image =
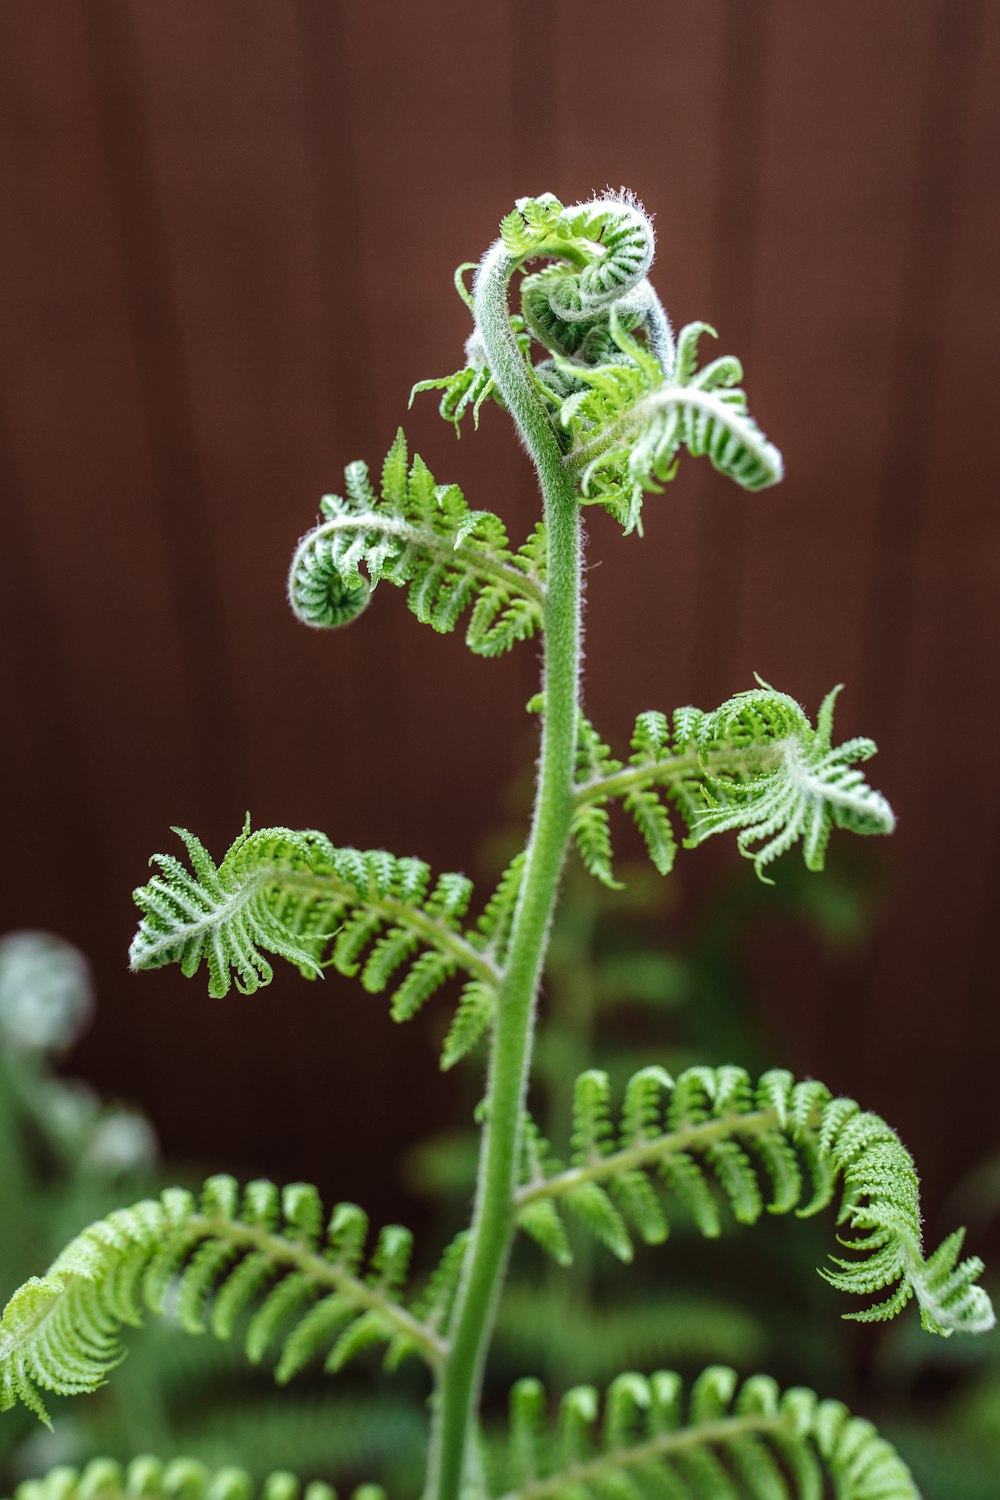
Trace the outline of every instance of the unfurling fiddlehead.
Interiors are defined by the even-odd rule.
[[[365,609],[373,589],[381,580],[408,588],[408,606],[419,619],[444,633],[453,630],[464,611],[472,609],[465,640],[472,651],[484,656],[497,656],[518,640],[530,637],[540,627],[544,592],[544,534],[540,525],[517,552],[509,551],[504,523],[487,511],[470,511],[457,485],[438,485],[418,455],[409,465],[405,436],[400,429],[383,465],[380,496],[375,493],[366,465],[357,461],[346,470],[346,499],[333,495],[322,500],[323,521],[302,539],[292,562],[288,588],[293,612],[306,624],[324,628],[348,623]]]
[[[765,866],[801,840],[807,869],[821,871],[834,825],[859,834],[889,834],[896,823],[887,799],[867,785],[853,762],[866,760],[877,752],[871,739],[855,738],[835,747],[832,742],[833,712],[839,686],[823,699],[814,729],[803,709],[790,697],[763,685],[735,696],[709,714],[687,706],[674,712],[672,726],[661,712],[651,711],[638,715],[628,764],[620,762],[584,719],[580,727],[573,836],[587,869],[606,885],[614,886],[608,803],[619,798],[641,832],[655,867],[664,875],[672,868],[676,846],[667,805],[673,804],[688,826],[687,847],[695,847],[716,833],[738,829],[737,845],[765,881]]]
[[[121,1330],[140,1323],[145,1312],[163,1315],[169,1305],[181,1329],[228,1339],[244,1321],[247,1358],[257,1363],[277,1344],[276,1379],[283,1383],[321,1355],[327,1372],[335,1372],[369,1346],[385,1343],[390,1366],[413,1353],[435,1366],[445,1354],[443,1334],[461,1267],[461,1239],[450,1246],[423,1296],[409,1310],[399,1298],[409,1265],[412,1238],[408,1230],[393,1225],[381,1230],[366,1270],[363,1263],[369,1221],[354,1204],[337,1204],[326,1224],[316,1188],[297,1183],[280,1191],[269,1181],[250,1182],[241,1194],[232,1177],[218,1176],[206,1181],[199,1200],[183,1189],[172,1189],[93,1224],[70,1243],[42,1278],[34,1277],[14,1294],[0,1318],[0,1411],[20,1401],[48,1421],[38,1388],[65,1396],[94,1391],[123,1357]]]
[[[510,320],[516,343],[540,396],[550,407],[553,428],[570,470],[580,478],[582,500],[602,504],[630,531],[639,527],[643,493],[660,489],[675,474],[678,451],[707,456],[715,467],[747,489],[760,489],[779,480],[782,472],[781,456],[749,417],[739,361],[727,356],[697,370],[697,344],[709,325],[695,322],[684,328],[675,343],[670,323],[647,277],[655,247],[652,224],[636,200],[624,191],[565,209],[552,195],[522,199],[501,225],[501,242],[516,271],[540,257],[557,263],[524,276],[521,285],[521,313]],[[442,415],[458,424],[471,401],[477,409],[495,391],[481,342],[472,335],[469,366],[444,380],[420,383],[415,390],[443,387]],[[546,356],[534,365],[529,361],[532,343],[542,346]]]
[[[820,1082],[798,1082],[782,1069],[764,1074],[755,1086],[742,1068],[691,1068],[673,1080],[662,1068],[648,1067],[634,1076],[627,1087],[619,1127],[612,1123],[608,1075],[593,1069],[577,1079],[571,1167],[556,1164],[529,1120],[526,1128],[519,1200],[522,1226],[559,1261],[568,1263],[569,1246],[559,1208],[563,1204],[622,1260],[633,1257],[630,1225],[647,1244],[665,1241],[670,1226],[654,1180],[684,1207],[702,1233],[711,1238],[720,1233],[719,1193],[741,1223],[754,1223],[764,1211],[810,1216],[828,1206],[842,1181],[837,1223],[850,1233],[839,1240],[851,1258],[835,1257],[822,1274],[837,1289],[862,1296],[889,1290],[885,1300],[846,1316],[860,1322],[889,1319],[916,1297],[925,1329],[941,1334],[984,1332],[996,1322],[989,1297],[976,1283],[983,1265],[975,1256],[958,1263],[963,1231],[954,1233],[928,1258],[922,1252],[918,1181],[912,1159],[890,1126],[849,1099],[833,1097]]]
[[[701,322],[684,327],[678,339],[676,359],[672,375],[612,316],[610,334],[623,359],[574,373],[585,389],[569,394],[561,404],[560,419],[573,441],[569,459],[580,474],[583,493],[588,500],[601,503],[620,518],[628,531],[638,526],[643,492],[658,490],[676,474],[677,456],[683,446],[693,456],[708,455],[712,466],[747,489],[758,490],[779,481],[782,475],[781,456],[748,415],[746,395],[738,386],[743,368],[735,358],[719,358],[701,370],[694,369],[699,335],[714,331]]]

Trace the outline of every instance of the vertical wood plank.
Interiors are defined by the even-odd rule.
[[[991,928],[1000,886],[996,857],[1000,815],[993,751],[1000,728],[994,684],[1000,649],[997,591],[1000,580],[1000,526],[988,444],[993,422],[989,371],[1000,336],[1000,317],[990,271],[1000,247],[1000,214],[994,196],[981,190],[1000,160],[1000,122],[994,105],[1000,85],[1000,20],[994,7],[967,2],[934,6],[934,65],[928,77],[919,147],[921,177],[911,210],[911,239],[905,286],[915,317],[898,330],[897,398],[886,450],[886,497],[875,534],[886,577],[869,610],[868,623],[881,645],[868,670],[870,691],[893,712],[892,735],[900,817],[898,875],[893,921],[878,951],[866,1037],[871,1062],[899,1052],[904,1060],[901,1089],[917,1143],[932,1164],[933,1182],[952,1181],[957,1163],[974,1161],[985,1144],[977,1125],[955,1110],[943,1122],[926,1109],[930,1090],[941,1087],[945,1098],[989,1094],[996,1033]],[[951,783],[951,803],[938,812],[931,797]],[[887,499],[890,472],[897,487],[895,509]]]
[[[114,221],[113,188],[104,153],[99,105],[87,67],[86,33],[79,8],[67,5],[57,35],[37,7],[11,7],[4,19],[6,44],[0,53],[5,119],[3,143],[8,209],[0,229],[0,312],[5,330],[0,377],[7,409],[11,480],[6,497],[15,517],[21,565],[11,570],[5,589],[12,627],[31,667],[22,677],[27,718],[38,727],[35,754],[56,800],[65,791],[98,858],[102,843],[119,858],[129,839],[123,808],[142,794],[151,724],[162,754],[176,761],[183,798],[191,806],[206,784],[178,751],[191,737],[193,704],[188,688],[189,638],[174,599],[162,518],[153,495],[153,458],[129,309],[122,288],[126,272]],[[64,733],[46,733],[56,697]],[[44,631],[30,624],[43,611]]]

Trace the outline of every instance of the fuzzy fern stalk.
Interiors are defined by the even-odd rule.
[[[727,1213],[749,1226],[764,1213],[808,1215],[837,1202],[838,1247],[823,1272],[832,1287],[862,1302],[848,1317],[884,1320],[914,1300],[929,1333],[982,1333],[994,1315],[957,1231],[929,1254],[923,1247],[915,1166],[893,1130],[876,1115],[777,1069],[754,1081],[738,1068],[642,1069],[617,1102],[598,1067],[582,1074],[561,1160],[541,1136],[526,1107],[537,1001],[563,863],[573,848],[596,880],[614,885],[613,813],[635,821],[657,871],[668,874],[680,849],[729,831],[760,877],[798,843],[808,870],[821,870],[831,833],[889,834],[894,814],[860,769],[876,750],[869,739],[834,742],[834,688],[812,719],[794,699],[760,680],[714,710],[650,708],[639,714],[629,750],[617,756],[581,711],[581,527],[586,507],[603,507],[627,533],[641,533],[642,509],[691,455],[751,491],[781,479],[781,457],[750,415],[738,359],[700,357],[707,324],[674,330],[650,281],[653,225],[633,196],[620,192],[566,208],[550,194],[519,200],[467,286],[465,265],[455,280],[473,318],[462,369],[414,387],[441,391],[441,415],[456,428],[490,402],[508,412],[538,471],[543,517],[523,543],[513,546],[499,517],[470,507],[456,485],[439,484],[399,431],[378,474],[357,462],[295,553],[288,587],[293,610],[311,627],[337,627],[359,616],[381,583],[404,588],[412,613],[441,632],[464,624],[470,650],[491,657],[537,635],[543,647],[536,796],[527,844],[485,901],[459,873],[434,876],[420,859],[340,847],[318,832],[246,827],[219,863],[185,830],[186,861],[164,854],[136,898],[143,916],[131,952],[137,970],[177,962],[188,976],[205,966],[211,995],[267,985],[275,955],[313,977],[328,965],[388,999],[393,1018],[408,1019],[454,977],[462,981],[441,1064],[449,1068],[486,1041],[489,1058],[473,1219],[422,1285],[410,1291],[408,1232],[390,1226],[367,1248],[367,1218],[354,1204],[324,1212],[313,1189],[210,1178],[199,1197],[174,1189],[85,1228],[43,1275],[15,1292],[0,1323],[0,1404],[25,1403],[46,1419],[43,1394],[93,1391],[123,1358],[122,1333],[146,1315],[168,1312],[189,1332],[241,1339],[250,1360],[273,1358],[280,1383],[317,1361],[331,1374],[370,1347],[424,1364],[431,1398],[426,1500],[718,1499],[770,1500],[911,1500],[917,1493],[903,1460],[862,1420],[812,1393],[711,1366],[687,1389],[672,1372],[621,1373],[603,1396],[588,1385],[563,1394],[557,1415],[533,1378],[514,1388],[509,1437],[496,1443],[480,1431],[480,1393],[512,1241],[521,1232],[566,1266],[573,1218],[620,1260],[663,1243],[678,1210],[711,1239]],[[245,1495],[246,1479],[145,1463],[136,1470],[110,1466],[43,1480],[22,1496]],[[297,1480],[278,1474],[264,1487],[268,1499],[299,1494]]]

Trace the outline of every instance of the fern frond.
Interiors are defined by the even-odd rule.
[[[672,728],[660,712],[640,713],[632,739],[632,754],[625,766],[603,745],[601,757],[578,755],[574,826],[585,826],[597,815],[608,830],[606,807],[619,798],[641,833],[656,869],[667,874],[677,849],[667,804],[673,803],[690,829],[684,846],[693,848],[715,833],[737,830],[740,853],[753,860],[757,874],[766,881],[765,866],[801,840],[806,868],[820,871],[834,825],[859,834],[889,834],[896,823],[887,799],[867,785],[853,762],[866,760],[877,752],[872,740],[857,737],[835,747],[832,743],[833,708],[840,686],[823,699],[814,729],[799,703],[764,684],[735,696],[710,715],[689,707],[675,711]],[[610,857],[594,871],[608,883]]]
[[[165,1462],[146,1455],[124,1466],[110,1459],[92,1459],[81,1472],[68,1467],[56,1468],[40,1479],[21,1482],[14,1491],[13,1500],[256,1500],[337,1500],[337,1492],[327,1483],[315,1481],[304,1484],[289,1471],[274,1471],[258,1484],[247,1471],[231,1466],[214,1470],[192,1458],[175,1458]],[[354,1488],[350,1500],[385,1500],[384,1492],[379,1486],[365,1484]]]
[[[612,870],[612,847],[609,817],[607,811],[608,795],[597,794],[589,799],[578,798],[573,814],[570,832],[572,840],[588,872],[610,889],[621,889],[621,883],[615,879]],[[579,718],[574,776],[579,784],[591,785],[611,778],[623,768],[587,719],[581,714]]]
[[[521,199],[500,225],[501,244],[511,272],[525,269],[526,262],[541,257],[553,257],[560,263],[522,280],[520,313],[509,314],[509,329],[540,394],[557,409],[561,400],[580,386],[571,374],[567,381],[548,358],[533,369],[528,357],[533,339],[550,353],[590,366],[623,359],[608,330],[612,312],[622,328],[643,333],[652,356],[666,369],[672,367],[674,348],[670,324],[645,276],[653,259],[655,240],[652,224],[635,197],[623,190],[566,208],[551,194]],[[480,408],[488,398],[504,406],[490,372],[484,344],[477,326],[466,344],[466,366],[449,376],[421,382],[412,391],[442,390],[440,414],[460,431],[461,418],[471,409],[476,427]],[[460,267],[455,282],[462,300],[475,310],[462,278],[467,267]]]
[[[612,193],[566,208],[551,194],[517,200],[516,209],[503,220],[500,227],[503,246],[516,265],[536,256],[554,255],[570,263],[577,275],[574,288],[564,287],[555,295],[563,317],[576,313],[582,322],[604,314],[643,282],[654,258],[655,240],[652,224],[635,197],[626,192]]]
[[[478,430],[480,410],[488,399],[504,410],[505,405],[486,362],[485,350],[479,332],[474,330],[465,344],[466,365],[447,376],[428,379],[418,382],[412,387],[409,400],[411,407],[416,396],[426,391],[442,390],[439,408],[440,417],[454,425],[456,437],[461,437],[461,421],[468,411],[472,411],[474,428]],[[531,346],[531,335],[526,330],[523,318],[516,315],[511,317],[511,330],[518,348],[525,354]],[[465,301],[464,283],[462,294]]]
[[[821,1400],[809,1389],[795,1388],[782,1392],[770,1377],[756,1374],[741,1384],[735,1370],[710,1365],[685,1393],[682,1377],[670,1371],[620,1375],[610,1384],[602,1404],[593,1386],[575,1387],[562,1398],[554,1432],[545,1428],[545,1393],[537,1380],[520,1381],[511,1392],[509,1441],[498,1467],[505,1500],[665,1500],[820,1500],[829,1482],[840,1500],[921,1500],[911,1474],[895,1450],[867,1421],[853,1417],[840,1401]]]
[[[495,891],[469,936],[470,941],[481,953],[485,960],[499,967],[504,962],[520,888],[525,858],[524,852],[518,854],[504,872]],[[447,1070],[472,1050],[485,1034],[493,1020],[497,1001],[497,983],[473,979],[463,989],[456,1012],[444,1042],[441,1060],[442,1069]]]
[[[478,987],[495,988],[499,977],[492,934],[501,914],[483,915],[476,926],[463,932],[462,922],[473,887],[463,875],[443,874],[432,886],[430,869],[416,858],[397,858],[385,852],[336,848],[321,833],[274,828],[249,832],[249,822],[218,867],[194,835],[178,828],[191,859],[191,872],[170,855],[153,857],[161,872],[133,894],[144,915],[129,951],[133,970],[150,969],[177,962],[188,978],[205,962],[209,972],[209,994],[220,998],[229,992],[233,975],[239,992],[248,994],[271,981],[272,969],[264,953],[281,955],[311,976],[329,964],[345,975],[356,975],[370,994],[393,989],[391,1012],[396,1020],[408,1019],[450,976],[463,969]]]
[[[346,470],[346,498],[328,495],[321,503],[323,521],[302,539],[293,559],[287,587],[293,612],[306,624],[319,627],[342,625],[360,613],[380,580],[408,589],[408,607],[421,620],[440,632],[451,632],[465,612],[471,610],[465,641],[475,654],[495,657],[541,628],[544,596],[544,533],[540,525],[520,549],[511,552],[503,523],[490,512],[470,510],[458,486],[438,484],[418,455],[409,463],[405,437],[401,428],[383,466],[380,496],[376,493],[365,464],[357,461]]]
[[[676,473],[678,455],[683,447],[693,456],[707,456],[716,469],[748,490],[759,490],[782,479],[782,457],[749,416],[745,392],[738,386],[743,370],[738,360],[724,357],[696,370],[697,344],[703,332],[715,333],[706,323],[690,323],[678,336],[675,360],[669,372],[647,347],[634,338],[613,313],[609,330],[624,358],[590,367],[574,363],[571,372],[579,387],[564,401],[560,420],[571,441],[570,460],[581,478],[584,495],[624,519],[627,531],[637,528],[643,492],[658,492]]]
[[[512,257],[523,259],[539,253],[554,235],[565,237],[566,231],[563,221],[565,210],[557,198],[549,192],[535,197],[523,197],[517,200],[515,208],[500,223],[500,236],[505,248]]]
[[[526,1129],[518,1204],[524,1227],[564,1264],[569,1250],[559,1211],[564,1204],[622,1259],[632,1258],[630,1227],[647,1243],[659,1243],[669,1232],[663,1197],[679,1198],[705,1236],[720,1233],[719,1200],[727,1201],[737,1221],[752,1224],[764,1212],[812,1215],[833,1199],[840,1178],[839,1242],[848,1255],[834,1257],[822,1274],[838,1290],[865,1296],[887,1293],[885,1299],[847,1317],[860,1321],[885,1320],[916,1298],[925,1328],[939,1334],[985,1332],[995,1324],[994,1313],[986,1292],[976,1284],[983,1266],[976,1256],[958,1262],[963,1231],[952,1234],[930,1257],[923,1257],[918,1182],[914,1162],[894,1131],[884,1121],[814,1081],[797,1083],[782,1069],[764,1074],[755,1086],[742,1068],[689,1068],[674,1080],[660,1068],[644,1068],[629,1081],[618,1128],[612,1128],[609,1078],[598,1070],[584,1074],[577,1085],[570,1168],[562,1170],[533,1129]],[[548,1242],[535,1231],[544,1211]]]
[[[183,1330],[228,1339],[246,1317],[245,1353],[255,1363],[277,1345],[276,1379],[282,1383],[320,1356],[329,1372],[338,1369],[370,1343],[388,1343],[395,1360],[414,1352],[434,1366],[443,1356],[440,1309],[447,1306],[460,1270],[460,1256],[447,1257],[424,1302],[429,1322],[409,1312],[398,1298],[408,1270],[412,1236],[400,1226],[388,1226],[379,1234],[366,1269],[362,1266],[368,1227],[366,1214],[354,1204],[337,1204],[326,1224],[317,1190],[299,1183],[280,1190],[268,1181],[250,1182],[241,1195],[234,1178],[218,1176],[208,1179],[198,1200],[185,1190],[174,1188],[92,1224],[71,1242],[44,1276],[27,1281],[11,1298],[0,1320],[0,1411],[22,1402],[48,1421],[38,1388],[65,1396],[94,1391],[123,1357],[121,1330],[140,1323],[146,1310],[161,1315],[170,1307]]]
[[[822,702],[814,730],[797,702],[763,684],[760,688],[735,696],[703,721],[701,737],[702,760],[707,770],[721,746],[763,752],[766,759],[756,772],[727,772],[721,764],[708,776],[710,805],[693,820],[689,845],[697,845],[715,833],[739,829],[737,841],[741,853],[752,860],[760,877],[767,864],[801,839],[806,868],[820,871],[833,826],[864,835],[892,833],[896,817],[884,796],[868,786],[854,762],[870,759],[878,749],[872,740],[860,737],[832,746],[833,709],[841,686],[835,687]]]

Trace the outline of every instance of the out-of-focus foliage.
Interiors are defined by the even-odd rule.
[[[229,1464],[235,1447],[254,1481],[260,1483],[275,1467],[295,1465],[304,1472],[363,1476],[377,1470],[407,1489],[418,1481],[426,1431],[419,1396],[401,1376],[391,1391],[375,1387],[367,1370],[349,1388],[334,1392],[319,1379],[305,1380],[291,1392],[276,1394],[270,1371],[248,1370],[240,1348],[208,1338],[194,1343],[178,1328],[176,1310],[131,1340],[126,1375],[81,1402],[46,1398],[57,1420],[54,1431],[44,1430],[24,1407],[6,1413],[0,1425],[0,1489],[7,1494],[18,1481],[60,1465],[82,1466],[99,1454],[129,1462],[137,1451],[185,1452],[212,1467]],[[83,1082],[59,1076],[54,1068],[87,1026],[94,1006],[87,962],[74,947],[49,934],[26,932],[0,939],[0,1222],[4,1223],[2,1272],[7,1283],[27,1276],[41,1257],[53,1258],[79,1226],[101,1218],[118,1202],[135,1200],[186,1173],[161,1171],[155,1135],[148,1121],[131,1107],[104,1101]]]

